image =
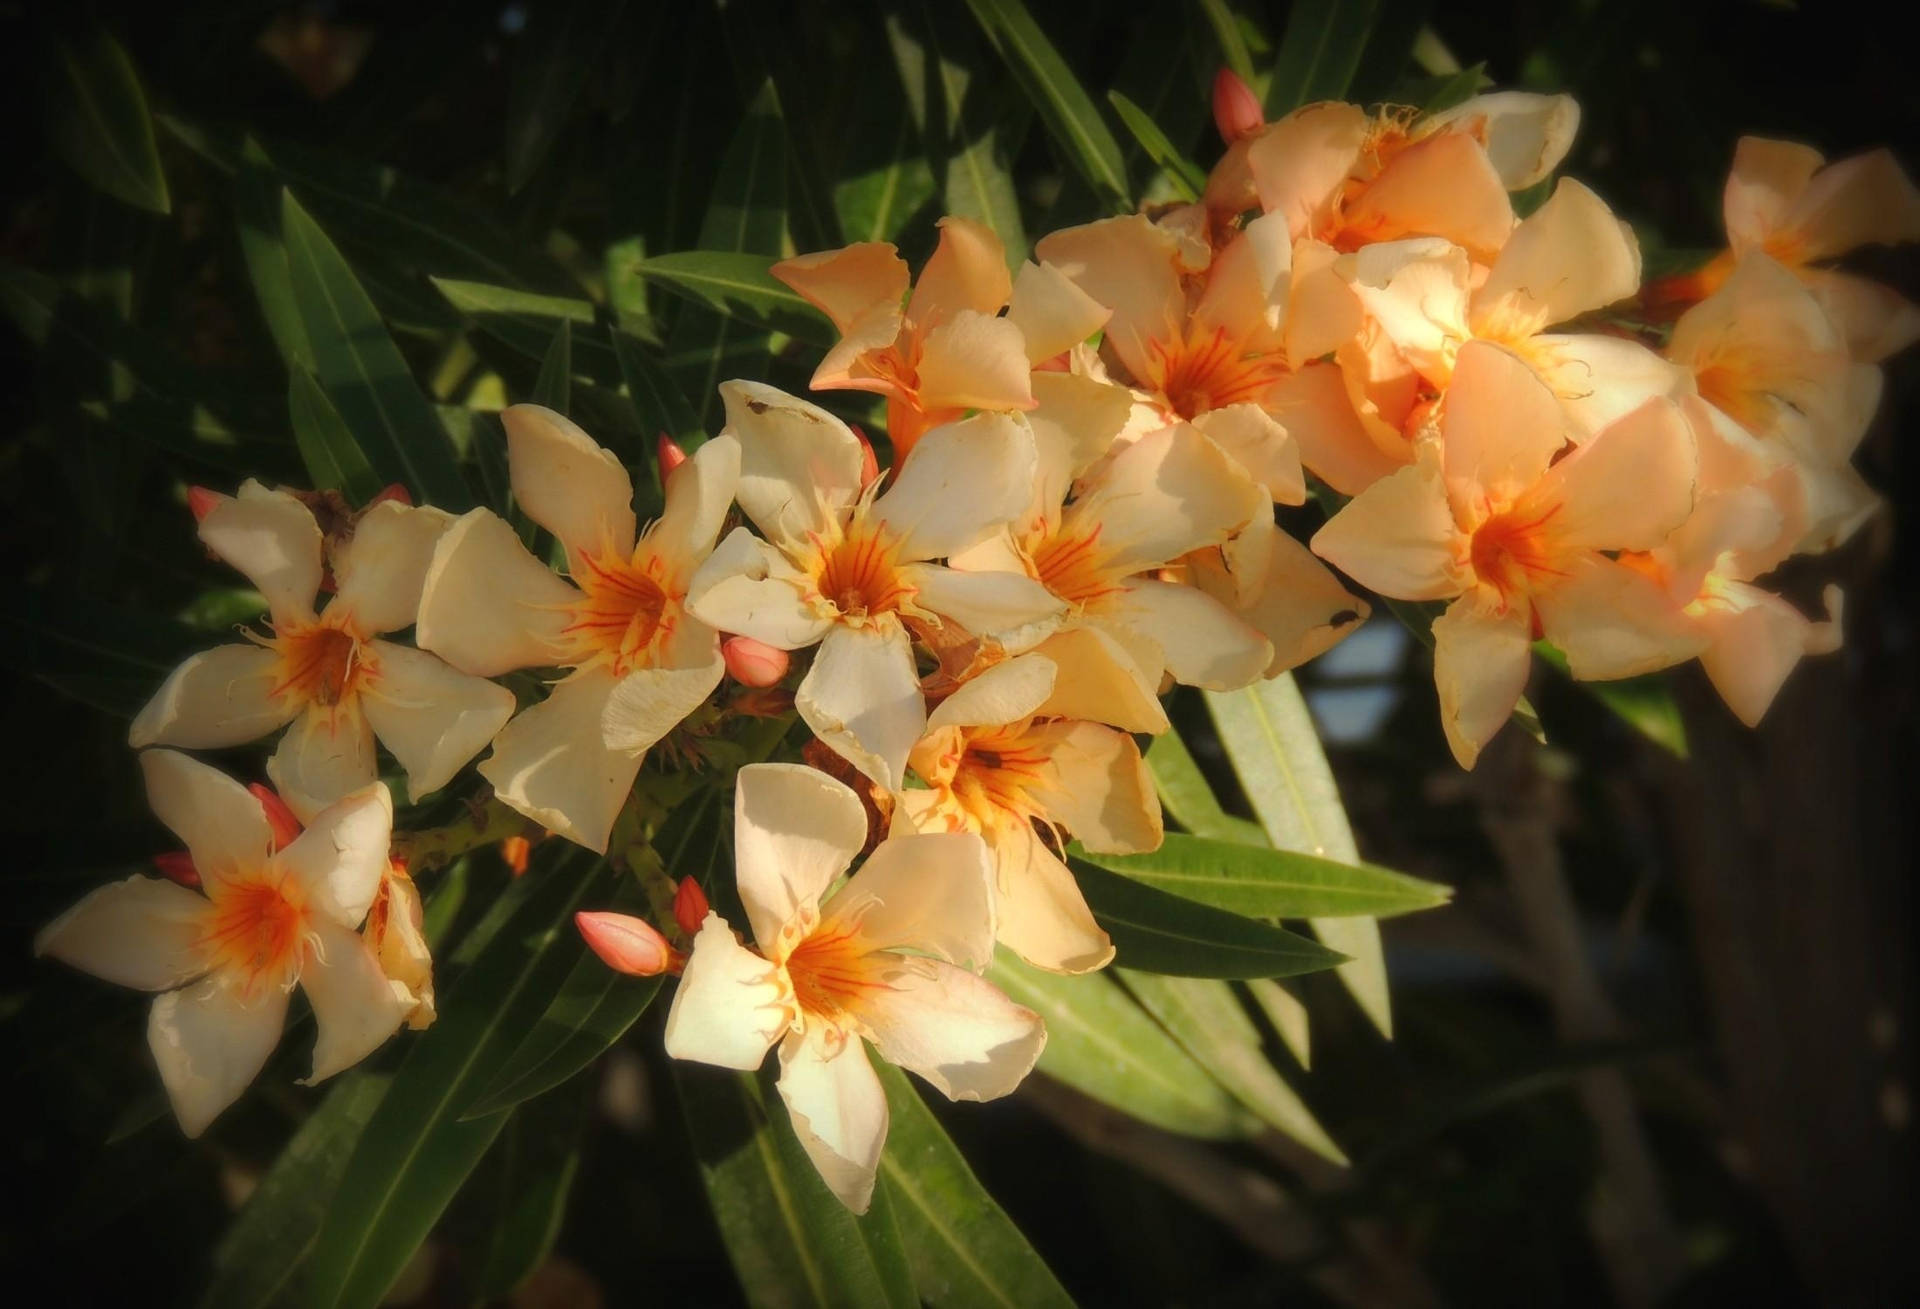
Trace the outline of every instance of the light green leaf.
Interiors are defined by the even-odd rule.
[[[582,1140],[589,1121],[591,1086],[583,1085],[571,1093],[550,1096],[524,1106],[509,1119],[482,1164],[472,1187],[489,1218],[473,1276],[474,1293],[483,1302],[507,1297],[547,1259],[558,1236],[580,1160]]]
[[[383,486],[325,391],[307,369],[296,364],[289,364],[289,406],[291,426],[313,488],[338,490],[354,505],[365,505]]]
[[[159,160],[152,120],[139,78],[127,54],[105,29],[95,24],[79,46],[60,42],[57,53],[58,93],[48,121],[56,151],[64,161],[93,186],[128,204],[160,215],[170,212],[168,188]]]
[[[1328,918],[1358,915],[1384,917],[1436,907],[1449,900],[1449,888],[1372,865],[1342,863],[1300,853],[1170,832],[1156,851],[1130,855],[1096,854],[1072,845],[1069,852],[1076,858],[1173,895],[1251,918]]]
[[[646,349],[615,329],[611,335],[612,346],[643,432],[667,433],[691,453],[704,441],[706,433],[701,421],[674,380]]]
[[[1257,85],[1253,59],[1239,18],[1224,0],[1200,0],[1199,6],[1213,35],[1224,64],[1252,88]]]
[[[1021,0],[967,0],[977,22],[1028,95],[1066,160],[1115,211],[1127,210],[1131,204],[1122,151],[1093,102]]]
[[[554,990],[584,952],[570,922],[576,908],[608,898],[613,874],[603,859],[588,867],[583,853],[569,850],[511,883],[474,934],[481,942],[434,1023],[413,1045],[355,1149],[311,1256],[315,1306],[370,1307],[379,1303],[506,1122],[507,1112],[469,1121],[461,1116],[543,1013]]]
[[[458,514],[473,503],[445,431],[352,270],[331,241],[290,192],[283,196],[282,227],[294,292],[312,349],[318,379],[347,426],[360,443],[377,478],[403,484],[421,501]]]
[[[1225,813],[1178,732],[1167,732],[1153,739],[1144,757],[1165,811],[1190,832],[1202,836],[1254,845],[1266,845],[1266,836],[1258,824]]]
[[[1263,1121],[1325,1159],[1343,1166],[1349,1159],[1263,1054],[1260,1035],[1228,982],[1163,976],[1122,969],[1118,972],[1125,985],[1199,1063]]]
[[[1039,1069],[1082,1093],[1153,1125],[1184,1135],[1226,1140],[1247,1135],[1254,1123],[1249,1114],[1106,973],[1065,976],[1043,972],[1001,950],[989,977],[1013,1000],[1038,1012],[1047,1024],[1048,1043],[1039,1060]]]
[[[569,413],[571,406],[572,354],[572,322],[563,318],[554,332],[531,394],[531,401],[563,415]]]
[[[1204,693],[1207,704],[1242,787],[1273,847],[1358,864],[1358,852],[1332,774],[1308,710],[1290,673],[1236,691]],[[1376,922],[1362,918],[1313,919],[1312,927],[1323,943],[1351,957],[1336,973],[1377,1029],[1391,1037],[1392,1019],[1384,959]]]
[[[1311,1068],[1311,1037],[1308,1011],[1306,1005],[1278,982],[1266,979],[1250,979],[1242,983],[1271,1023],[1283,1043],[1303,1068]]]
[[[281,237],[282,183],[259,146],[252,139],[244,140],[233,182],[233,197],[241,248],[256,298],[270,332],[290,371],[314,369],[313,355],[293,289],[285,245]]]
[[[937,188],[929,165],[913,145],[914,128],[907,115],[890,115],[893,141],[886,163],[833,184],[833,201],[841,224],[850,241],[891,241],[897,238],[909,219],[934,196]]]
[[[1190,202],[1198,200],[1205,186],[1205,176],[1198,166],[1185,158],[1147,114],[1119,91],[1109,90],[1108,98],[1122,122],[1154,163],[1165,171],[1171,179],[1180,198]]]
[[[755,1075],[694,1067],[675,1062],[674,1071],[708,1199],[749,1304],[775,1309],[791,1306],[911,1305],[915,1302],[910,1278],[902,1285],[905,1257],[884,1221],[869,1224],[851,1214],[825,1186],[793,1134],[785,1107]]]
[[[1358,69],[1383,5],[1383,0],[1293,0],[1264,104],[1270,121],[1305,104],[1344,97]]]
[[[633,271],[679,297],[763,331],[779,331],[816,346],[832,346],[838,334],[821,313],[767,271],[777,259],[771,255],[713,250],[697,250],[653,257],[633,264]]]
[[[1113,940],[1118,960],[1137,969],[1183,976],[1225,978],[1282,977],[1329,969],[1342,962],[1343,957],[1308,938],[1276,926],[1172,895],[1129,877],[1119,876],[1085,863],[1076,863],[1073,871],[1091,910]]]
[[[874,1064],[887,1094],[891,1122],[881,1167],[920,1297],[936,1309],[967,1309],[997,1305],[1012,1309],[1071,1308],[1072,1300],[1017,1227],[982,1186],[906,1074],[881,1060]]]

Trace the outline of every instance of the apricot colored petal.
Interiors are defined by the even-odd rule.
[[[1032,408],[1033,399],[1029,383],[1030,365],[1022,332],[1011,320],[960,309],[926,334],[917,370],[918,381],[917,402],[927,412],[954,409],[1013,410]]]
[[[310,619],[322,576],[322,531],[309,508],[286,491],[270,490],[250,479],[235,497],[220,497],[198,524],[199,539],[216,555],[245,575],[267,600],[269,612],[277,623]]]
[[[643,753],[607,745],[602,724],[617,678],[607,669],[593,669],[555,685],[547,699],[520,712],[495,736],[492,753],[478,767],[479,774],[493,785],[499,799],[536,822],[589,849],[604,852],[614,822],[638,772]]]
[[[423,588],[415,639],[419,646],[436,654],[461,671],[485,678],[522,668],[554,664],[564,655],[570,608],[581,599],[579,592],[529,553],[511,526],[488,509],[476,509],[460,517],[439,542]]]
[[[1635,295],[1640,288],[1641,264],[1639,248],[1632,231],[1587,187],[1571,178],[1561,178],[1548,201],[1515,228],[1475,297],[1475,306],[1506,307],[1508,312],[1554,325]]]
[[[456,521],[454,516],[436,508],[382,501],[365,512],[355,523],[352,536],[333,550],[332,565],[337,590],[329,609],[330,622],[337,618],[333,609],[344,606],[353,616],[352,627],[363,635],[395,631],[416,624],[424,582],[440,539]]]
[[[740,444],[740,471],[737,497],[742,510],[776,545],[803,543],[809,534],[825,536],[835,530],[860,495],[862,454],[858,440],[844,422],[817,406],[760,383],[734,379],[720,386],[728,427]]]
[[[936,250],[920,273],[908,304],[907,319],[922,333],[964,309],[992,316],[1008,303],[1012,288],[1004,247],[998,236],[984,224],[963,217],[949,216],[939,220],[940,237]]]
[[[1311,550],[1362,584],[1381,594],[1405,600],[1436,600],[1460,595],[1468,583],[1465,558],[1468,543],[1456,525],[1439,471],[1430,460],[1421,460],[1376,481],[1335,514],[1312,538]]]
[[[898,622],[887,621],[864,627],[836,626],[828,633],[795,695],[798,713],[819,738],[867,776],[893,792],[903,786],[906,758],[925,730],[926,711],[909,638]]]
[[[1036,364],[1054,358],[1102,330],[1112,313],[1052,264],[1027,262],[1014,281],[1006,319],[1020,330],[1029,362]]]
[[[517,403],[500,415],[506,431],[512,490],[516,502],[529,518],[554,534],[575,560],[583,554],[626,556],[632,549],[636,527],[631,480],[621,461],[563,415],[539,405]]]
[[[771,265],[770,273],[828,316],[842,333],[877,309],[892,311],[897,326],[901,307],[909,286],[909,268],[891,243],[863,242],[836,249],[786,259]]]
[[[149,1016],[148,1042],[176,1117],[186,1137],[198,1137],[222,1111],[240,1097],[271,1055],[284,1029],[288,994],[277,986],[249,988],[235,975],[222,971],[182,989],[156,997]]]
[[[1473,340],[1460,349],[1440,419],[1444,469],[1450,488],[1475,488],[1496,501],[1513,498],[1535,482],[1567,440],[1567,425],[1557,397],[1521,357],[1501,346]]]
[[[1521,604],[1501,613],[1483,612],[1470,600],[1460,600],[1448,608],[1433,624],[1435,675],[1443,729],[1455,757],[1462,767],[1471,768],[1482,748],[1508,720],[1523,691],[1531,666],[1530,612]]]
[[[376,737],[393,754],[407,774],[408,800],[414,802],[446,785],[472,757],[485,747],[513,715],[517,703],[512,692],[490,681],[457,671],[430,653],[381,641],[371,643],[378,674],[362,693],[361,706]]]

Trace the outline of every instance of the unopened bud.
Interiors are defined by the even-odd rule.
[[[660,432],[657,438],[656,453],[661,483],[663,488],[672,473],[689,458],[688,453],[667,432]]]
[[[526,836],[516,835],[504,838],[500,843],[499,854],[514,877],[522,876],[527,871],[532,843]]]
[[[365,508],[369,509],[381,503],[391,501],[407,506],[412,506],[414,502],[407,488],[402,483],[393,483],[388,485],[369,500]]]
[[[861,482],[862,487],[869,485],[879,474],[876,452],[860,425],[850,425],[851,430],[858,440],[862,451]]]
[[[204,487],[195,485],[188,488],[187,501],[189,509],[196,521],[203,521],[212,510],[229,497]]]
[[[674,898],[673,911],[676,922],[683,933],[690,938],[697,935],[710,909],[709,902],[699,883],[692,876],[681,879]]]
[[[152,857],[152,863],[161,874],[177,884],[190,888],[198,888],[201,884],[201,879],[190,853],[182,850],[157,854]]]
[[[636,917],[612,912],[580,912],[575,915],[576,926],[586,944],[604,962],[616,971],[629,975],[643,977],[654,976],[668,970],[673,952],[666,939],[650,924]]]
[[[790,664],[790,653],[749,637],[735,635],[723,640],[721,650],[727,672],[737,681],[746,686],[760,688],[773,686],[786,677]]]
[[[1230,145],[1258,131],[1264,124],[1264,115],[1260,102],[1246,82],[1229,68],[1222,68],[1216,76],[1212,90],[1212,109],[1217,128],[1224,142]]]
[[[273,848],[277,850],[285,847],[300,835],[303,826],[285,802],[275,791],[260,783],[251,783],[247,789],[260,803],[272,833]]]

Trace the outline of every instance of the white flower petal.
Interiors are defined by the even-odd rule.
[[[563,655],[570,608],[580,599],[580,593],[530,554],[510,525],[489,510],[478,508],[461,517],[441,539],[424,584],[415,639],[421,648],[431,651],[462,671],[487,678],[525,667],[552,665]]]
[[[276,863],[305,891],[309,905],[344,929],[356,929],[366,916],[388,866],[392,824],[392,800],[384,785],[374,782],[316,813],[301,835],[274,856]]]
[[[1022,267],[1013,284],[1007,318],[1021,331],[1029,360],[1036,364],[1057,356],[1101,330],[1111,316],[1110,311],[1084,291],[1052,264],[1028,262]]]
[[[845,870],[867,841],[867,816],[858,796],[846,785],[820,771],[798,764],[754,764],[741,768],[736,778],[734,846],[737,889],[757,943],[776,958],[797,941],[804,919],[810,919],[828,885]]]
[[[292,723],[267,762],[267,770],[274,787],[302,821],[374,780],[377,776],[373,730],[356,702],[351,708],[310,706]]]
[[[694,940],[684,972],[677,985],[665,1027],[664,1046],[669,1056],[745,1071],[757,1068],[788,1027],[794,1011],[792,998],[780,970],[757,954],[739,944],[723,919],[709,912]]]
[[[667,478],[664,515],[646,532],[646,544],[669,564],[670,576],[684,582],[712,551],[738,488],[741,455],[736,438],[723,434],[705,442]]]
[[[197,944],[205,929],[210,906],[205,897],[173,882],[145,876],[135,876],[95,889],[35,935],[34,954],[49,956],[114,984],[152,991],[177,988],[206,970],[207,964]]]
[[[249,991],[231,974],[222,972],[156,998],[149,1016],[148,1041],[176,1116],[187,1137],[198,1137],[213,1120],[245,1091],[273,1051],[284,1028],[288,992],[274,985]]]
[[[217,878],[260,866],[267,857],[273,836],[259,800],[236,781],[213,768],[172,750],[156,749],[143,752],[140,759],[150,805],[158,819],[185,843],[203,879]]]
[[[602,741],[610,749],[637,753],[649,749],[703,703],[719,683],[725,670],[715,632],[688,618],[674,638],[687,649],[677,652],[681,658],[656,667],[637,669],[620,678],[609,697],[602,719]],[[706,658],[697,657],[702,649]]]
[[[411,994],[388,979],[372,949],[360,935],[335,923],[317,921],[301,968],[300,983],[312,1007],[317,1030],[311,1073],[302,1084],[315,1084],[355,1065],[382,1045],[401,1024],[414,1002]]]
[[[159,743],[198,749],[220,748],[255,740],[291,720],[298,711],[298,702],[274,693],[279,681],[279,657],[274,651],[250,644],[223,645],[191,655],[171,672],[160,688],[140,711],[129,730],[129,744],[136,748]]]
[[[928,717],[928,732],[950,727],[1007,725],[1034,715],[1053,691],[1059,666],[1042,654],[1028,653],[995,665],[968,681],[931,711]]]
[[[809,533],[825,536],[839,523],[860,495],[863,456],[858,440],[841,420],[819,407],[763,384],[735,379],[720,386],[728,427],[740,445],[740,473],[737,497],[744,514],[772,541],[783,546],[803,542]]]
[[[1251,404],[1238,404],[1208,411],[1194,419],[1192,425],[1229,456],[1266,492],[1274,503],[1294,505],[1305,504],[1306,490],[1299,448],[1290,438],[1287,430],[1262,407]]]
[[[266,599],[275,622],[312,618],[314,600],[322,579],[322,533],[313,515],[302,502],[287,492],[267,489],[249,480],[236,497],[221,498],[199,523],[198,534],[210,550],[249,578]]]
[[[1569,425],[1568,436],[1578,445],[1652,398],[1689,396],[1695,391],[1691,372],[1667,361],[1638,342],[1596,334],[1542,334],[1526,342],[1525,356],[1559,399]]]
[[[1522,190],[1547,177],[1565,156],[1580,125],[1580,106],[1569,96],[1507,91],[1477,96],[1428,120],[1433,127],[1457,127],[1484,136],[1487,156],[1508,191]]]
[[[616,678],[606,669],[593,669],[573,676],[555,686],[546,700],[522,711],[495,736],[492,753],[478,767],[479,773],[495,786],[496,796],[519,812],[582,846],[604,853],[613,824],[639,770],[642,753],[606,745],[603,725]]]
[[[920,951],[977,971],[991,964],[994,940],[993,875],[988,849],[980,837],[968,831],[893,836],[876,847],[857,873],[823,908],[823,921],[858,922],[860,938],[874,949]]]
[[[1244,528],[1258,511],[1271,512],[1267,498],[1236,461],[1191,427],[1180,425],[1149,434],[1118,452],[1093,478],[1087,494],[1068,509],[1065,518],[1075,533],[1098,526],[1101,563],[1121,575],[1158,567],[1192,550],[1220,544]]]
[[[872,1069],[863,1040],[849,1034],[826,1035],[810,1032],[790,1034],[780,1048],[781,1073],[778,1087],[798,1139],[829,1189],[854,1213],[865,1213],[870,1204],[875,1177],[888,1126],[888,1106],[883,1088]]]
[[[1262,677],[1274,654],[1266,638],[1216,599],[1193,587],[1137,577],[1124,584],[1121,596],[1113,601],[1113,616],[1157,643],[1165,654],[1166,667],[1180,683],[1216,690],[1234,690]]]
[[[929,959],[903,959],[901,967],[889,976],[889,986],[862,998],[858,1010],[883,1058],[922,1077],[952,1100],[985,1101],[1009,1094],[1028,1075],[1047,1041],[1044,1024],[1036,1013],[1011,1001],[992,983],[964,969]]]
[[[582,553],[625,556],[632,550],[636,528],[631,481],[621,461],[564,416],[536,404],[515,404],[500,414],[506,430],[512,490],[516,502],[529,518],[554,534],[575,559]]]
[[[884,521],[898,538],[898,557],[907,560],[941,559],[974,545],[1022,513],[1030,500],[1037,470],[1037,454],[1032,433],[1023,420],[1006,414],[987,413],[933,429],[921,437],[889,489],[874,502],[867,516],[875,522]]]
[[[718,546],[693,576],[687,596],[687,609],[714,630],[745,635],[784,650],[799,649],[819,641],[834,624],[832,606],[807,599],[815,589],[809,576],[794,567],[777,547],[754,536],[746,527],[737,527]]]
[[[377,675],[362,691],[361,706],[374,733],[408,773],[408,799],[414,802],[447,784],[467,761],[488,744],[512,716],[517,703],[512,692],[489,681],[457,671],[429,653],[381,641],[370,642]]]
[[[353,628],[363,635],[393,631],[414,625],[419,611],[422,588],[439,540],[456,521],[454,516],[436,508],[384,501],[370,508],[355,524],[352,537],[334,550],[332,564],[337,589],[328,611],[344,605],[353,617]]]
[[[892,791],[901,787],[907,756],[925,730],[926,711],[909,638],[899,622],[884,621],[864,627],[836,626],[827,634],[796,694],[796,707],[801,717],[821,740],[873,780]]]
[[[1068,605],[1036,581],[1022,573],[987,571],[967,571],[930,564],[912,564],[899,569],[902,579],[915,588],[914,604],[944,620],[950,620],[975,639],[990,641],[1008,651],[1025,650],[1053,633],[1067,613]]]

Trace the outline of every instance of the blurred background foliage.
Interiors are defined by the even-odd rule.
[[[384,461],[382,435],[438,424],[463,462],[408,470],[415,490],[454,510],[503,485],[496,409],[558,388],[587,430],[639,467],[659,429],[693,440],[715,421],[714,382],[744,374],[803,391],[825,325],[756,273],[773,255],[880,238],[924,259],[942,212],[990,220],[1017,257],[1031,236],[1179,193],[1217,155],[1206,91],[1220,65],[1272,82],[1270,106],[1326,95],[1414,104],[1462,87],[1432,41],[1501,86],[1574,93],[1585,117],[1568,165],[1637,226],[1652,268],[1718,242],[1718,193],[1736,136],[1749,130],[1807,140],[1833,155],[1912,140],[1918,105],[1908,46],[1858,8],[1752,3],[1428,4],[1390,0],[1048,6],[1007,1],[415,4],[0,5],[7,134],[0,284],[9,419],[0,500],[8,782],[0,801],[8,868],[0,1004],[14,1112],[3,1151],[17,1212],[0,1237],[9,1286],[58,1285],[60,1303],[191,1302],[208,1283],[230,1214],[316,1103],[294,1040],[207,1141],[183,1143],[150,1075],[139,999],[28,958],[30,934],[95,879],[170,843],[144,809],[123,722],[175,660],[256,611],[193,542],[184,485],[311,481],[320,463],[356,498],[389,478],[328,441],[342,423]],[[1662,750],[1563,681],[1532,688],[1551,746],[1508,732],[1471,778],[1446,757],[1422,650],[1386,617],[1302,674],[1366,857],[1458,888],[1452,906],[1387,925],[1397,1035],[1385,1042],[1329,975],[1297,986],[1312,1013],[1311,1071],[1292,1080],[1355,1165],[1338,1169],[1274,1133],[1221,1144],[1147,1127],[1041,1078],[1012,1101],[937,1113],[986,1185],[1084,1304],[1887,1303],[1914,1289],[1912,817],[1914,615],[1911,361],[1894,361],[1882,416],[1860,458],[1890,507],[1868,531],[1791,582],[1848,586],[1848,649],[1800,670],[1758,733],[1741,732],[1689,670],[1670,679],[1688,756]],[[516,1286],[517,1303],[733,1303],[740,1296],[681,1124],[680,1093],[648,1014],[593,1071],[534,1101],[495,1139],[402,1285],[417,1303],[466,1303]],[[302,335],[298,282],[335,276],[335,245],[378,316],[346,323],[349,357]],[[468,940],[507,876],[488,853],[449,876],[436,924]],[[1246,813],[1196,695],[1174,713],[1229,807]],[[377,374],[347,402],[332,375],[371,363]],[[1915,291],[1913,263],[1889,256],[1878,271]]]

